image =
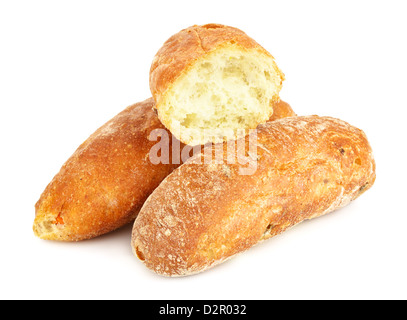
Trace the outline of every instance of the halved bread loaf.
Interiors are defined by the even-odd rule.
[[[226,140],[235,139],[246,134],[248,129],[252,129],[261,123],[265,123],[273,113],[272,103],[279,100],[279,94],[284,76],[277,66],[272,55],[241,30],[231,27],[215,24],[199,26],[193,26],[179,32],[166,41],[153,60],[150,72],[150,88],[156,103],[159,119],[175,136],[183,142],[190,145],[204,144],[208,142],[218,143]]]

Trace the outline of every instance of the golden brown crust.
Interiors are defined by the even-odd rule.
[[[273,105],[273,109],[274,111],[272,115],[269,119],[268,122],[289,117],[293,117],[297,116],[289,104],[281,100],[277,101],[279,102],[274,102]]]
[[[135,218],[146,198],[172,170],[176,168],[178,164],[165,164],[153,165],[148,158],[150,148],[158,142],[148,140],[148,136],[153,129],[164,129],[153,110],[154,100],[151,98],[143,102],[135,104],[127,108],[92,134],[75,152],[67,161],[45,190],[36,205],[36,216],[33,229],[36,235],[45,239],[53,240],[76,241],[91,238],[109,232],[130,222]],[[52,228],[55,232],[48,233]]]
[[[259,126],[257,133],[257,154],[250,155],[252,163],[257,165],[257,169],[253,175],[239,175],[242,165],[226,163],[228,151],[223,144],[224,164],[195,164],[204,158],[204,152],[190,159],[167,177],[146,201],[133,227],[132,242],[133,251],[149,268],[162,275],[177,276],[192,274],[205,270],[262,241],[280,233],[299,222],[325,214],[345,205],[372,186],[375,179],[375,164],[370,146],[364,132],[340,120],[327,117],[308,116],[287,118]]]
[[[246,49],[254,49],[264,54],[273,58],[264,48],[242,31],[233,27],[217,24],[209,24],[200,26],[195,25],[185,29],[170,37],[158,51],[152,63],[150,71],[150,90],[157,104],[159,104],[163,95],[183,72],[197,60],[213,50],[225,45],[236,45]],[[284,74],[276,67],[281,79],[284,80]]]

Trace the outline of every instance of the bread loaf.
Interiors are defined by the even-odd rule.
[[[148,198],[134,224],[132,236],[132,247],[135,254],[146,266],[160,275],[171,276],[183,276],[198,273],[216,265],[264,240],[276,235],[306,219],[310,219],[323,215],[346,205],[372,186],[375,180],[375,164],[368,140],[363,132],[343,121],[329,117],[308,116],[282,119],[259,126],[255,143],[255,151],[250,152],[250,138],[244,141],[246,153],[250,160],[246,165],[240,164],[237,153],[229,150],[226,143],[222,145],[223,161],[205,162],[205,150],[190,159],[170,174]],[[242,168],[251,165],[257,169],[252,174],[242,175]]]
[[[33,227],[34,233],[40,238],[49,240],[76,241],[92,238],[116,229],[134,220],[145,200],[167,175],[180,165],[182,159],[174,160],[170,151],[168,161],[153,164],[150,160],[150,150],[158,143],[149,136],[156,129],[166,130],[153,110],[154,102],[151,98],[127,108],[101,127],[86,140],[65,163],[60,171],[46,188],[35,207],[36,215]],[[276,111],[270,120],[274,120],[278,117],[286,117],[295,115],[290,106],[283,102],[279,102],[274,107]],[[184,146],[180,143],[172,145],[173,138],[169,132],[165,131],[171,137],[168,141],[170,150],[176,154],[180,152]]]
[[[75,241],[87,239],[109,232],[134,220],[139,210],[147,197],[172,170],[180,164],[166,164],[154,165],[149,160],[149,151],[156,142],[148,140],[148,136],[153,129],[164,128],[153,111],[154,102],[151,98],[127,108],[92,134],[75,152],[67,161],[45,190],[36,205],[36,215],[33,228],[36,235],[41,238],[51,240]]]
[[[245,136],[245,130],[255,128],[258,124],[266,122],[273,114],[272,101],[278,101],[284,75],[277,66],[272,55],[242,31],[232,27],[216,24],[209,24],[201,26],[193,26],[179,32],[166,41],[153,60],[150,72],[150,89],[155,100],[159,119],[175,136],[183,142],[190,145],[197,145],[212,142],[216,143],[237,138],[242,131]]]

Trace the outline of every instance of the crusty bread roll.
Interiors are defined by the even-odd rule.
[[[181,159],[173,160],[171,151],[167,163],[161,163],[153,164],[150,160],[150,150],[158,143],[153,139],[149,139],[151,133],[156,129],[166,130],[158,119],[153,109],[154,102],[151,98],[127,108],[100,128],[87,139],[64,164],[60,171],[46,188],[36,205],[36,215],[33,227],[34,233],[40,238],[50,240],[73,241],[88,239],[106,233],[134,220],[145,200],[166,176],[180,164]],[[290,106],[284,102],[279,102],[273,107],[276,111],[270,120],[285,117],[296,116]],[[180,143],[173,146],[175,154],[181,151],[184,145]],[[172,151],[172,136],[166,131],[170,137],[168,149]]]
[[[106,233],[134,220],[139,210],[147,197],[172,170],[180,164],[166,164],[154,165],[149,160],[149,151],[156,141],[149,141],[148,136],[153,129],[164,129],[153,110],[154,100],[151,98],[127,108],[101,127],[84,142],[67,161],[45,190],[36,205],[36,215],[33,228],[35,234],[40,238],[50,240],[75,241],[91,238]]]
[[[132,238],[132,250],[146,266],[160,275],[171,276],[183,276],[197,273],[216,265],[264,240],[276,235],[304,220],[315,218],[346,205],[372,186],[375,180],[375,164],[370,146],[363,132],[343,121],[327,117],[308,116],[282,119],[259,126],[257,131],[256,152],[249,155],[257,170],[251,175],[241,175],[242,165],[236,161],[232,164],[226,160],[234,157],[226,147],[226,143],[222,145],[224,161],[204,163],[205,151],[192,158],[171,173],[149,197],[142,208],[134,224]],[[248,153],[250,140],[246,138],[246,153]]]
[[[267,121],[273,113],[272,102],[278,100],[284,76],[277,66],[272,55],[242,31],[232,27],[216,24],[209,24],[201,26],[193,26],[179,32],[166,41],[153,60],[150,72],[150,89],[155,100],[159,119],[176,137],[186,144],[195,145],[211,142],[217,143],[236,138],[246,133],[244,129],[253,129],[259,124]]]

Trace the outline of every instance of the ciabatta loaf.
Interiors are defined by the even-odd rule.
[[[134,220],[144,202],[148,196],[170,172],[180,164],[163,164],[155,165],[150,162],[149,157],[150,148],[158,142],[148,140],[149,133],[155,129],[164,129],[153,110],[154,102],[152,98],[127,108],[100,128],[87,139],[64,164],[60,171],[46,188],[36,205],[36,215],[33,228],[36,235],[43,239],[51,240],[74,241],[89,239],[116,229]]]
[[[150,86],[152,94],[156,102],[156,106],[160,120],[173,134],[183,142],[190,145],[204,144],[208,142],[218,143],[235,138],[269,119],[273,112],[272,103],[279,100],[279,93],[281,89],[284,76],[276,64],[272,55],[242,31],[232,27],[216,24],[210,24],[201,26],[193,26],[179,32],[166,41],[153,60],[150,73]]]
[[[226,143],[222,145],[223,161],[205,161],[206,155],[213,154],[213,147],[193,157],[170,174],[148,198],[134,224],[132,238],[132,248],[137,257],[149,268],[159,274],[169,276],[183,276],[198,273],[218,264],[264,240],[276,235],[306,219],[311,219],[328,213],[347,204],[372,186],[375,180],[375,164],[371,148],[363,132],[343,121],[329,117],[308,116],[289,118],[266,123],[258,128],[256,140],[247,138],[242,145],[246,147],[240,155],[228,147]],[[251,160],[246,164],[241,164],[238,158],[247,156]],[[243,174],[247,166],[256,169],[249,174]]]
[[[33,227],[35,234],[40,238],[50,240],[73,241],[88,239],[104,234],[133,221],[137,215],[145,200],[167,175],[171,173],[182,161],[180,154],[184,147],[183,143],[171,143],[177,141],[162,125],[153,109],[154,102],[151,98],[127,108],[100,128],[87,139],[64,164],[60,171],[46,188],[35,207],[36,215]],[[152,150],[157,144],[162,142],[159,137],[152,139],[151,133],[161,130],[170,137],[167,142],[168,158],[164,161],[156,162],[151,160]],[[275,112],[270,121],[284,117],[296,116],[288,104],[282,101],[274,105]],[[173,159],[171,155],[176,155],[177,159]]]

